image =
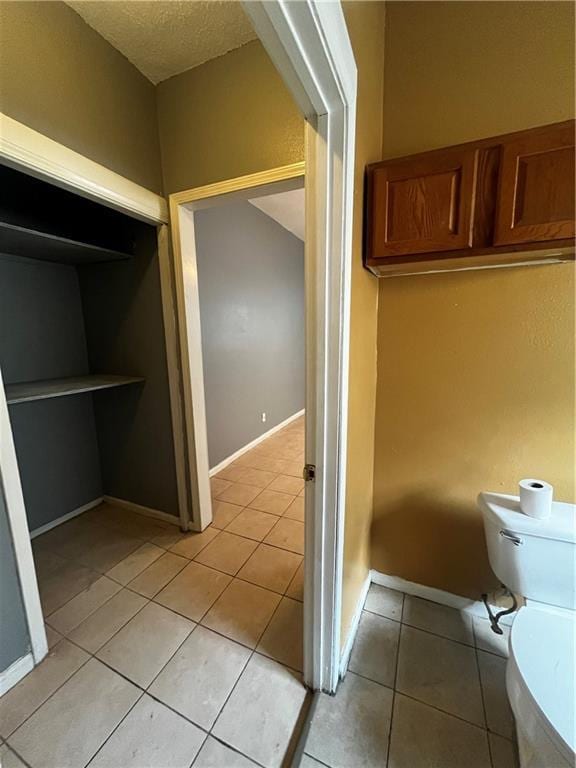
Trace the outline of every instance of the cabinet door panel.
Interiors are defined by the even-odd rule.
[[[369,182],[371,199],[371,235],[369,245],[372,258],[385,258],[391,256],[460,249],[471,247],[477,150],[467,148],[455,150],[444,150],[413,158],[388,162],[374,168]]]
[[[505,144],[503,149],[498,202],[495,245],[502,245],[570,238],[575,234],[574,218],[575,196],[574,173],[575,165],[574,124],[562,124],[544,128]]]

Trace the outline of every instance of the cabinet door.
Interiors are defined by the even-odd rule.
[[[456,250],[471,247],[477,150],[471,147],[436,151],[423,155],[385,162],[372,168],[368,179],[369,211],[367,246],[369,258],[382,258],[420,253]]]
[[[574,218],[575,194],[574,178],[575,164],[574,135],[574,122],[564,123],[537,129],[503,145],[495,236],[495,245],[503,245],[564,239],[573,237],[575,233]]]

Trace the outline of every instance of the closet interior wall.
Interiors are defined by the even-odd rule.
[[[9,403],[9,409],[29,525],[32,532],[106,495],[179,516],[158,258],[156,228],[10,168],[0,166],[0,362]],[[87,389],[98,383],[95,374],[134,377],[118,387],[52,397],[61,385],[53,385],[50,398],[16,402],[19,384],[90,376]]]

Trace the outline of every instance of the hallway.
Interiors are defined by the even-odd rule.
[[[301,682],[304,512],[303,485],[300,475],[303,462],[304,420],[302,416],[240,458],[213,478],[214,523],[202,533],[182,534],[175,526],[104,504],[34,539],[33,548],[50,648],[49,657],[0,700],[0,735],[7,743],[0,746],[3,767],[60,768],[128,768],[159,768],[281,766],[295,745],[307,692]]]

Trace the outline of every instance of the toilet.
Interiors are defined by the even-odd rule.
[[[486,540],[491,567],[503,585],[526,602],[513,621],[509,644],[509,657],[506,673],[506,688],[516,724],[521,768],[574,768],[576,761],[576,723],[575,719],[576,673],[575,663],[576,643],[576,505],[554,502],[551,515],[547,520],[531,518],[522,513],[518,497],[493,493],[480,493],[478,503],[483,515]]]

